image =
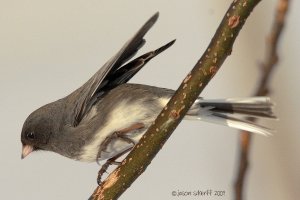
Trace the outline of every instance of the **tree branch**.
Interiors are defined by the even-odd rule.
[[[264,61],[261,65],[262,75],[258,86],[253,96],[264,96],[269,94],[270,92],[268,87],[268,83],[270,79],[275,67],[278,62],[278,45],[279,41],[284,25],[285,20],[289,5],[289,0],[279,0],[276,11],[274,21],[272,27],[271,32],[267,39],[267,44],[266,55]],[[239,142],[240,148],[240,156],[239,167],[235,183],[235,200],[243,200],[243,188],[245,180],[245,177],[249,163],[249,156],[251,137],[251,133],[245,131],[241,131]],[[249,121],[255,121],[253,118]]]
[[[239,32],[253,9],[261,0],[234,0],[230,6],[207,49],[195,66],[181,84],[175,94],[157,118],[153,124],[144,135],[139,142],[123,161],[121,165],[114,170],[103,183],[102,185],[95,190],[91,198],[99,200],[117,199],[144,171],[175,129],[193,103],[198,97],[201,92],[219,69],[222,64],[227,57],[231,53],[233,44]]]

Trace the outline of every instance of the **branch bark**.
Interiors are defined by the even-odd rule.
[[[267,38],[266,45],[267,46],[265,59],[264,60],[260,67],[261,67],[262,73],[259,84],[253,96],[264,96],[269,94],[270,92],[268,85],[270,79],[273,71],[278,62],[278,45],[281,34],[284,27],[284,24],[289,6],[290,0],[279,0],[278,2],[274,20],[270,34]],[[243,193],[245,178],[249,163],[249,156],[251,141],[251,133],[245,131],[241,131],[240,137],[239,139],[240,153],[238,173],[237,172],[235,183],[235,200],[243,200]],[[254,119],[247,119],[254,122]]]
[[[170,136],[182,119],[188,110],[208,83],[220,68],[227,56],[231,54],[233,44],[239,32],[243,26],[246,20],[254,8],[261,0],[234,0],[227,11],[207,49],[190,73],[186,77],[170,101],[158,116],[153,124],[144,135],[139,142],[123,161],[120,166],[115,169],[108,177],[101,186],[97,187],[90,199],[100,200],[117,199],[145,170],[155,156]]]

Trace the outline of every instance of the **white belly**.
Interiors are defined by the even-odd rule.
[[[100,128],[95,134],[93,141],[82,148],[81,155],[79,158],[80,161],[91,162],[96,161],[98,153],[100,146],[105,140],[109,136],[113,133],[118,131],[129,127],[134,124],[139,123],[143,123],[146,128],[138,132],[126,134],[131,136],[129,137],[137,143],[147,129],[156,117],[160,110],[157,113],[144,106],[141,102],[137,101],[128,103],[129,102],[124,101],[117,105],[108,117],[107,123]],[[102,156],[97,160],[102,160],[110,158],[123,151],[133,146],[131,144],[121,139],[117,139],[108,144],[105,151],[101,152],[100,156]],[[166,99],[159,100],[161,104],[161,109],[169,101]]]

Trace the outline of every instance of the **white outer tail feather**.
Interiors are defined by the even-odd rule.
[[[273,130],[269,129],[265,127],[254,124],[247,121],[243,121],[239,119],[234,118],[230,119],[227,119],[212,115],[205,115],[207,116],[202,116],[201,120],[206,121],[204,122],[209,122],[213,123],[230,127],[246,131],[254,133],[259,134],[266,136],[268,136],[272,135]]]
[[[238,98],[230,99],[206,100],[199,98],[194,104],[187,114],[185,118],[188,119],[196,119],[208,122],[222,125],[242,130],[263,135],[268,136],[272,135],[273,130],[267,128],[246,120],[235,117],[243,114],[244,117],[261,118],[262,116],[249,115],[249,116],[241,113],[235,112],[227,114],[222,112],[215,111],[211,110],[217,107],[215,106],[209,106],[210,103],[214,104],[228,104],[237,105],[242,108],[245,104],[245,109],[249,109],[251,112],[251,108],[255,108],[270,109],[270,116],[266,118],[275,118],[272,109],[273,105],[268,97],[251,97],[249,98]],[[203,103],[203,105],[200,104]]]

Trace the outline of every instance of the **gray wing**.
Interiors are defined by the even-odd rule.
[[[158,19],[159,13],[157,13],[151,17],[134,36],[134,37],[127,42],[115,56],[114,56],[102,67],[82,86],[74,92],[69,96],[70,104],[75,105],[75,109],[73,106],[74,119],[70,119],[73,126],[77,126],[86,114],[94,104],[110,90],[119,85],[127,82],[131,78],[151,59],[169,47],[173,44],[175,40],[172,41],[158,49],[145,54],[135,59],[127,64],[123,66],[122,65],[136,54],[138,50],[142,47],[145,42],[143,38],[144,36]]]

